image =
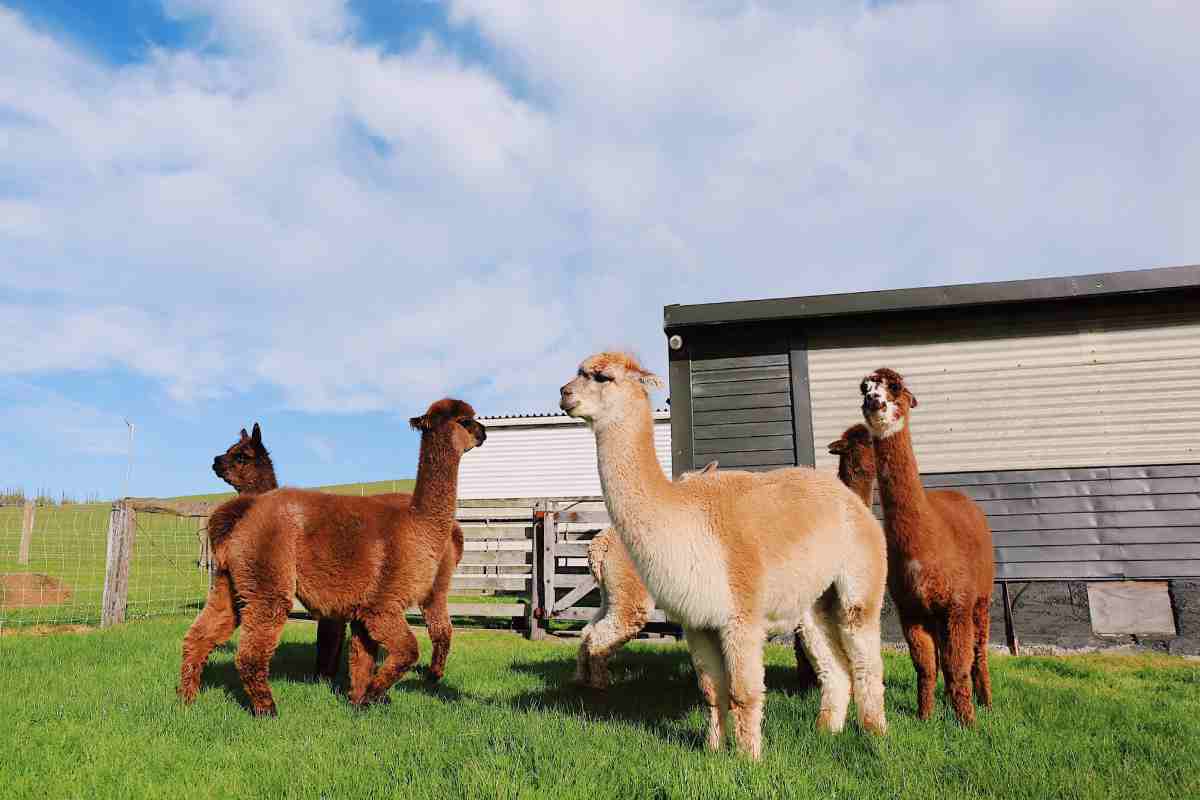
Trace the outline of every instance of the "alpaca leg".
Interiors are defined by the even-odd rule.
[[[417,662],[419,655],[418,642],[404,616],[404,609],[398,605],[364,619],[370,637],[387,649],[387,656],[373,676],[362,700],[363,703],[377,702],[385,698],[389,689],[409,669]]]
[[[180,679],[177,694],[185,703],[190,704],[197,695],[204,665],[213,648],[229,639],[238,624],[238,615],[234,605],[232,580],[228,574],[223,572],[216,575],[204,607],[191,626],[184,639]]]
[[[760,760],[762,751],[761,730],[765,689],[763,651],[765,640],[765,631],[755,626],[739,626],[722,632],[721,641],[730,688],[730,709],[733,720],[735,741],[739,752],[755,760]]]
[[[799,628],[806,651],[817,674],[821,693],[820,709],[816,723],[818,729],[836,733],[843,730],[851,693],[851,681],[847,656],[843,651],[837,634],[827,617],[816,607],[805,612]]]
[[[444,594],[433,598],[421,606],[422,615],[432,643],[432,652],[429,673],[429,678],[434,681],[439,681],[443,677],[453,634],[453,629],[448,610],[447,598]]]
[[[971,609],[952,609],[946,622],[946,636],[941,639],[943,670],[948,682],[947,693],[960,723],[966,726],[973,725],[975,716],[971,696],[971,667],[974,657],[976,642]]]
[[[880,629],[877,623],[857,621],[852,618],[839,628],[842,643],[849,659],[859,723],[864,730],[881,735],[887,733],[887,727],[884,704],[884,692]]]
[[[972,677],[976,702],[986,707],[991,707],[991,686],[988,662],[988,648],[990,633],[990,622],[989,613],[990,597],[983,597],[978,600],[974,609],[975,642],[974,661],[972,668]]]
[[[351,703],[357,706],[362,705],[369,685],[374,673],[378,649],[378,645],[370,636],[362,621],[355,620],[350,623],[349,671],[350,687],[348,697]]]
[[[706,748],[711,751],[719,750],[726,739],[726,717],[730,702],[730,688],[718,635],[714,631],[686,628],[685,637],[696,673],[701,694],[707,709],[708,719],[706,739]]]
[[[591,662],[591,651],[590,640],[592,632],[595,626],[607,613],[607,605],[602,594],[602,600],[601,605],[591,620],[582,631],[580,645],[577,651],[576,669],[573,680],[577,685],[592,685],[590,668]]]
[[[333,681],[336,677],[340,665],[344,639],[345,621],[340,619],[322,618],[317,621],[317,647],[315,671],[318,679]]]
[[[268,680],[270,661],[276,649],[291,606],[291,597],[254,600],[243,609],[244,624],[235,662],[250,701],[252,712],[257,716],[275,716],[277,712]]]
[[[924,620],[901,618],[903,629],[917,676],[918,710],[918,719],[927,720],[932,715],[937,678],[938,662],[937,651],[932,633],[934,628]]]

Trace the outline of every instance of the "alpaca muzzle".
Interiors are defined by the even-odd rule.
[[[887,405],[886,401],[881,400],[872,394],[869,394],[864,397],[862,408],[864,414],[872,414],[880,412],[886,409]]]

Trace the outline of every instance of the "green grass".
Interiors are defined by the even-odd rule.
[[[973,730],[960,729],[942,708],[925,724],[914,718],[914,678],[906,657],[887,655],[887,701],[892,734],[881,740],[860,734],[853,724],[839,737],[815,733],[816,697],[791,693],[791,652],[769,646],[764,760],[759,764],[702,750],[703,725],[686,652],[681,646],[633,646],[614,659],[617,685],[606,695],[578,691],[567,683],[574,661],[574,644],[525,642],[511,633],[458,631],[445,681],[435,689],[413,674],[392,690],[390,705],[355,713],[341,696],[304,679],[313,654],[313,626],[289,625],[272,668],[280,718],[258,721],[247,714],[230,647],[214,652],[196,705],[182,709],[173,695],[185,622],[159,619],[86,634],[0,638],[0,783],[7,798],[82,797],[382,797],[695,798],[700,797],[1151,798],[1200,796],[1200,665],[1162,656],[1082,656],[1060,659],[995,657],[993,664],[996,704]]]

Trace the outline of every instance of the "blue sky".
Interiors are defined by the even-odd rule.
[[[485,414],[551,410],[559,387],[581,357],[602,347],[634,347],[657,370],[666,367],[660,312],[664,304],[1004,279],[1191,263],[1200,260],[1194,196],[1200,177],[1200,53],[1193,45],[1200,5],[1077,2],[702,2],[516,3],[498,0],[260,3],[213,0],[116,0],[104,4],[0,0],[0,310],[0,485],[109,497],[124,491],[127,417],[137,424],[132,494],[165,495],[221,488],[208,466],[243,426],[260,420],[284,482],[303,485],[411,476],[417,441],[404,422],[440,395],[461,395]]]

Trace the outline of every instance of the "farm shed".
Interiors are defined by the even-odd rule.
[[[458,497],[463,500],[541,498],[545,499],[596,498],[602,495],[597,467],[597,457],[594,436],[584,422],[559,414],[480,417],[488,434],[486,446],[472,451],[462,459],[459,474]],[[655,444],[658,457],[667,473],[671,472],[670,412],[658,409],[655,413]]]
[[[1200,267],[1190,266],[1084,276],[833,295],[666,307],[672,417],[672,464],[676,473],[717,458],[722,466],[763,469],[795,464],[835,467],[824,446],[849,425],[861,421],[858,386],[862,376],[882,365],[901,371],[921,403],[912,420],[914,443],[926,486],[956,487],[980,501],[994,529],[998,581],[1160,579],[1200,577],[1200,419],[1194,405],[1200,390]]]

